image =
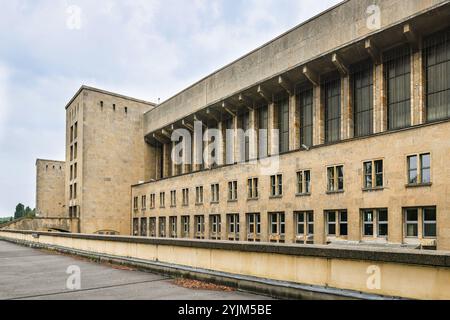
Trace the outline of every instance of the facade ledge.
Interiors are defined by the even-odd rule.
[[[296,193],[296,197],[309,197],[313,194],[310,193]]]
[[[384,191],[385,187],[376,187],[374,188],[363,188],[362,191],[365,192],[375,192]]]
[[[343,194],[346,192],[342,190],[343,191],[327,191],[326,194],[329,195],[334,195]]]
[[[406,184],[405,187],[408,188],[415,188],[430,187],[434,184],[431,183],[422,183],[418,184]]]

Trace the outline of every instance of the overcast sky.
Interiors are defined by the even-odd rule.
[[[340,2],[340,0],[96,0],[73,1],[53,0],[3,0],[0,16],[0,216],[11,216],[18,202],[35,207],[35,162],[36,158],[64,160],[65,122],[65,105],[82,84],[88,85],[155,102],[162,101],[215,70],[236,59],[307,19]]]

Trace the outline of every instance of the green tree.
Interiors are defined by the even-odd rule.
[[[19,203],[16,207],[16,209],[14,215],[14,219],[19,219],[25,216],[25,208],[23,204]]]

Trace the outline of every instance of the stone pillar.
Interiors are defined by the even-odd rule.
[[[260,216],[261,214],[261,242],[269,242],[269,230],[269,213],[266,211],[261,211]]]
[[[289,150],[292,151],[300,149],[300,117],[298,105],[297,100],[297,95],[292,95],[289,99],[289,128],[290,126],[289,135]]]
[[[176,143],[174,142],[172,142],[171,145],[170,155],[171,159],[171,176],[175,176],[179,174],[178,170],[179,166],[176,165],[175,161],[173,161],[172,153],[175,149]]]
[[[246,241],[247,239],[247,224],[246,213],[241,211],[239,215],[239,241]]]
[[[211,238],[210,231],[210,216],[209,214],[205,214],[204,217],[204,236],[205,240],[207,240]]]
[[[350,80],[350,76],[346,76],[341,78],[341,108],[342,112],[341,117],[341,140],[350,139],[354,137],[354,119],[352,92]]]
[[[318,245],[322,245],[326,243],[325,222],[325,215],[324,210],[323,208],[319,208],[314,210],[314,244]]]
[[[313,130],[313,145],[317,146],[325,143],[325,113],[322,94],[322,90],[321,86],[314,86],[313,91],[313,122],[314,123]]]
[[[294,233],[295,229],[294,226],[295,222],[294,215],[292,211],[285,211],[285,242],[286,244],[290,244],[294,243],[295,234]]]
[[[361,222],[360,214],[359,210],[356,208],[352,208],[347,210],[348,218],[348,240],[351,241],[355,242],[359,242],[361,238],[361,229],[360,220]]]
[[[403,214],[401,204],[395,201],[388,209],[388,219],[389,223],[388,228],[388,243],[399,244],[403,243]]]
[[[374,68],[374,93],[373,97],[374,101],[374,133],[380,133],[386,131],[388,127],[387,116],[387,101],[385,81],[384,74],[384,64],[377,64]]]
[[[425,94],[426,83],[424,66],[422,50],[414,51],[411,57],[411,73],[412,77],[411,86],[411,125],[418,125],[422,124],[426,122]]]

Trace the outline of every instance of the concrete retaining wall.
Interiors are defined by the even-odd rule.
[[[82,252],[96,256],[103,255],[112,259],[138,261],[144,264],[160,264],[163,268],[180,269],[179,274],[188,273],[189,270],[209,272],[217,275],[224,274],[242,278],[249,277],[275,283],[291,284],[291,288],[311,286],[312,291],[321,287],[324,292],[328,289],[335,293],[342,289],[350,297],[352,293],[361,293],[359,297],[370,296],[398,297],[412,299],[450,299],[450,254],[439,252],[427,252],[404,250],[385,250],[345,248],[334,248],[323,246],[304,246],[239,243],[159,239],[63,234],[10,231],[0,231],[0,239],[10,240],[47,247],[65,248],[73,253]]]

